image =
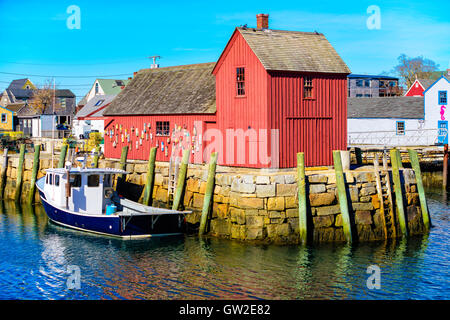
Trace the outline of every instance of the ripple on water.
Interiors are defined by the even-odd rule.
[[[305,247],[245,244],[221,239],[201,239],[191,236],[132,241],[124,241],[92,235],[59,227],[48,223],[42,208],[18,211],[11,205],[5,205],[0,217],[0,240],[3,244],[0,253],[0,299],[238,299],[448,299],[450,272],[450,211],[445,198],[435,192],[429,195],[429,206],[434,226],[428,236],[414,238],[394,244],[373,243],[350,246],[335,244]],[[368,276],[367,267],[374,264],[381,268],[381,290],[369,290],[366,285]],[[80,268],[81,290],[71,290],[67,287],[68,269],[72,264]]]

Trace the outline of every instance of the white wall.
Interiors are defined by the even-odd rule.
[[[85,133],[90,131],[97,130],[101,133],[104,134],[104,120],[100,120],[96,119],[97,120],[74,120],[73,123],[73,127],[72,131],[75,137],[78,139],[80,134],[85,134]]]
[[[434,145],[436,138],[436,130],[425,130],[424,120],[414,119],[347,119],[348,133],[348,145],[358,145],[362,144],[373,145],[397,146],[420,145]],[[405,124],[405,135],[397,135],[396,129],[397,121],[403,121]]]
[[[436,128],[439,120],[450,120],[449,102],[450,88],[450,83],[446,78],[441,77],[435,84],[426,91],[424,95],[425,99],[425,112],[426,126],[430,128]],[[438,91],[447,91],[447,105],[440,105],[438,102]],[[441,116],[441,109],[443,113]]]
[[[447,91],[447,101],[450,97],[450,83],[446,78],[442,77],[424,92],[424,104],[425,120],[413,119],[347,119],[348,131],[348,145],[356,144],[385,145],[389,146],[428,145],[435,145],[438,141],[438,121],[445,120],[450,120],[449,101],[443,106],[438,103],[438,91]],[[405,135],[400,136],[396,134],[396,121],[405,121]]]
[[[98,82],[98,80],[96,80],[93,85],[87,96],[87,100],[86,102],[92,99],[96,95],[95,90],[96,85]],[[98,91],[97,95],[103,95],[105,94],[100,84],[98,86]]]

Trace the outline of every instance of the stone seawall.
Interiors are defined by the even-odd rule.
[[[213,236],[242,240],[284,243],[297,243],[299,238],[297,185],[296,169],[282,169],[278,170],[233,168],[218,166],[215,179],[214,202],[207,230]],[[313,242],[345,241],[340,210],[337,197],[336,180],[334,170],[306,170],[307,185],[308,225]],[[357,240],[361,241],[384,240],[383,222],[380,212],[380,203],[377,193],[374,168],[366,166],[353,170],[345,171],[346,186],[353,232]],[[208,170],[208,166],[189,164],[183,201],[184,208],[195,211],[188,219],[189,224],[198,225],[203,204]],[[402,169],[401,175],[404,192],[404,204],[410,235],[426,232],[422,220],[419,200],[413,169]],[[168,198],[169,164],[165,162],[156,162],[155,183],[153,191],[154,206],[167,207]],[[147,162],[143,161],[128,161],[126,169],[130,174],[126,176],[128,182],[142,186],[146,181]],[[18,159],[17,155],[11,155],[8,161],[7,178],[4,198],[13,199],[17,174]],[[30,184],[32,161],[32,154],[27,154],[24,165],[24,178],[22,199],[26,199]],[[46,168],[51,167],[51,159],[41,156],[38,178],[43,176]],[[99,167],[119,167],[119,160],[99,159]],[[395,222],[397,236],[401,236],[397,217]],[[386,186],[386,176],[382,176],[382,186]]]

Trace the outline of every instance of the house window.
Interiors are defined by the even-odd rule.
[[[313,81],[311,77],[305,77],[304,80],[304,98],[312,98],[313,96]]]
[[[363,94],[356,94],[356,97],[363,97]]]
[[[98,81],[95,85],[95,94],[97,95],[99,92],[99,86]]]
[[[396,124],[396,134],[399,135],[405,135],[405,122],[403,121],[397,121]]]
[[[370,87],[370,80],[364,80],[364,87]]]
[[[372,94],[364,94],[364,97],[372,97]]]
[[[156,135],[159,136],[169,136],[170,134],[170,122],[168,121],[157,121],[156,124]]]
[[[6,113],[2,113],[1,116],[1,123],[7,123],[7,114]]]
[[[447,91],[439,91],[438,94],[438,100],[440,105],[447,105]]]
[[[363,80],[356,80],[356,86],[358,87],[362,87],[363,85]]]
[[[245,96],[245,68],[243,67],[238,67],[240,68],[236,68],[236,82],[237,96]]]
[[[61,98],[60,100],[60,104],[62,108],[66,108],[66,98]]]
[[[103,98],[102,100],[98,100],[96,104],[95,105],[95,106],[99,106],[105,101]]]

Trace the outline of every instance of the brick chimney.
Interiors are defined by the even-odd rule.
[[[257,21],[257,29],[268,29],[268,19],[269,15],[267,14],[258,14],[256,15]]]

